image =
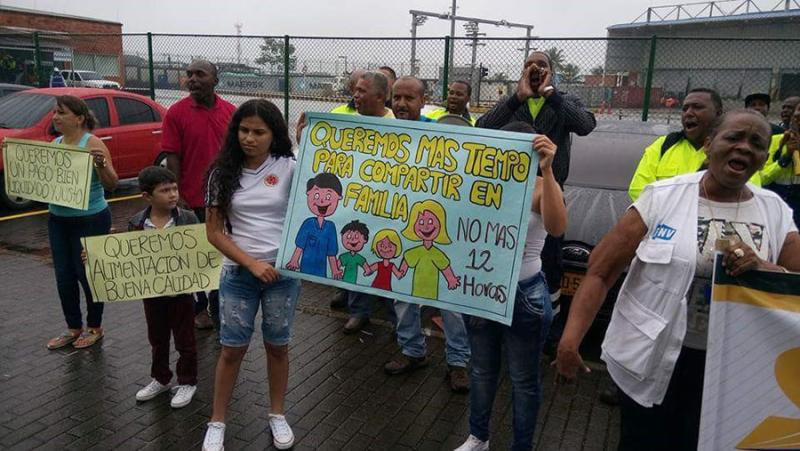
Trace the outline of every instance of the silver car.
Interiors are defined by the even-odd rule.
[[[574,136],[571,150],[570,173],[563,189],[568,212],[568,225],[562,249],[564,264],[561,291],[562,296],[571,298],[585,274],[590,253],[596,244],[614,227],[631,203],[627,192],[630,181],[645,149],[658,137],[673,131],[665,125],[645,122],[611,121],[599,121],[593,133],[583,137]],[[601,323],[609,321],[612,308],[622,277],[610,292],[598,316]]]
[[[65,83],[69,87],[82,87],[93,88],[116,89],[120,89],[119,83],[111,80],[106,80],[99,74],[97,72],[84,70],[62,70],[61,73]]]

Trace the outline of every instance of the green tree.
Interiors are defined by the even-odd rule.
[[[590,70],[590,73],[593,75],[603,75],[604,71],[604,67],[599,65]]]
[[[580,68],[576,65],[572,63],[567,63],[562,66],[560,72],[563,78],[563,83],[574,83],[579,82],[580,76]]]
[[[260,45],[260,56],[254,61],[258,64],[270,67],[270,71],[275,69],[281,73],[284,69],[284,41],[274,38],[264,38],[264,43]],[[289,61],[289,71],[295,71],[297,63],[297,58],[294,54],[296,48],[290,43],[288,47]]]
[[[556,47],[552,47],[544,51],[544,52],[548,57],[555,71],[559,71],[564,63],[565,58],[562,50]]]

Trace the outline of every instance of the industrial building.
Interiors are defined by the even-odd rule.
[[[681,99],[691,88],[704,87],[716,89],[728,103],[741,102],[745,95],[755,92],[766,92],[776,100],[800,94],[800,3],[796,0],[730,0],[667,6],[649,8],[631,23],[614,25],[607,28],[608,42],[604,67],[604,76],[585,80],[590,84],[619,87],[614,96],[618,101],[633,106],[643,98],[651,52],[654,48],[651,105],[656,106],[658,101],[670,97]]]

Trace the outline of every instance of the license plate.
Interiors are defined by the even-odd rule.
[[[561,294],[565,296],[573,296],[577,290],[584,276],[583,274],[567,272],[562,274],[561,285]]]

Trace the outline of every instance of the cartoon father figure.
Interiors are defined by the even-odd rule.
[[[295,240],[296,248],[290,260],[286,265],[287,269],[327,278],[326,259],[334,279],[342,279],[342,272],[337,262],[338,246],[338,240],[335,223],[324,219],[334,213],[342,196],[342,186],[337,176],[330,173],[320,173],[307,181],[307,204],[309,209],[315,216],[306,219],[301,226]]]

